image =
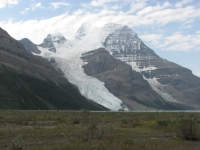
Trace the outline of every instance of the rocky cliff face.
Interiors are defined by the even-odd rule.
[[[53,44],[50,33],[48,36],[47,34],[47,36],[44,40],[42,44],[38,45],[44,48],[48,48],[48,50],[54,52],[55,54],[56,50]]]
[[[152,50],[142,42],[142,40],[138,37],[136,33],[126,26],[125,25],[122,29],[118,29],[113,33],[108,36],[105,40],[104,45],[109,52],[116,58],[121,60],[132,66],[132,69],[138,72],[143,75],[145,80],[148,81],[152,88],[165,100],[181,104],[185,104],[193,107],[198,109],[200,106],[200,79],[192,74],[192,72],[188,69],[180,66],[176,64],[161,58]]]
[[[46,38],[43,40],[42,44],[38,45],[39,46],[43,48],[48,48],[49,51],[56,53],[56,48],[60,46],[61,46],[65,45],[63,46],[69,45],[67,46],[72,46],[68,40],[61,34],[60,33],[57,33],[53,34],[48,34]]]
[[[137,68],[141,69],[151,67],[155,67],[154,64],[157,64],[157,62],[153,63],[149,61],[155,61],[159,59],[160,59],[159,56],[156,55],[154,51],[147,47],[137,35],[136,33],[132,31],[129,27],[125,26],[121,29],[118,29],[113,33],[107,36],[107,37],[104,42],[104,45],[109,52],[116,58],[120,59],[128,63],[131,62],[135,62],[137,67]]]

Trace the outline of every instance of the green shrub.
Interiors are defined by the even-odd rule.
[[[168,123],[171,121],[167,120],[158,120],[156,121],[159,126],[168,126]]]
[[[105,139],[108,139],[112,133],[113,131],[113,126],[110,124],[109,124],[105,126],[103,126],[97,127],[97,124],[89,124],[83,128],[81,134],[80,138],[81,140],[87,142],[96,140],[94,141],[101,141]]]
[[[198,140],[199,138],[198,132],[199,130],[197,116],[191,115],[188,117],[184,117],[182,116],[179,120],[178,118],[177,127],[177,132],[179,137],[184,139],[187,140]]]

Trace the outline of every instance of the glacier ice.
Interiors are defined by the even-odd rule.
[[[116,110],[122,109],[122,101],[109,92],[105,86],[104,83],[96,79],[85,74],[83,69],[82,67],[85,63],[79,58],[81,57],[83,53],[96,49],[103,46],[101,42],[103,38],[105,38],[108,34],[113,33],[115,29],[112,28],[113,26],[117,28],[122,25],[111,24],[107,25],[103,28],[98,28],[93,24],[85,24],[87,25],[83,25],[76,35],[73,41],[69,42],[67,41],[61,44],[57,44],[57,42],[54,42],[55,41],[59,39],[63,35],[59,34],[52,34],[51,37],[53,40],[53,44],[56,48],[56,53],[50,52],[47,48],[37,47],[43,52],[39,55],[48,59],[49,59],[53,57],[58,65],[64,73],[66,78],[73,84],[77,86],[82,95],[83,95],[89,99],[111,110],[118,111]],[[89,32],[88,28],[90,28]],[[87,36],[83,35],[87,34]]]

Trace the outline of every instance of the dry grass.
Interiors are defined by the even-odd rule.
[[[182,116],[187,117],[191,115],[191,113],[139,113],[135,112],[131,113],[117,112],[101,112],[97,113],[84,110],[81,112],[70,112],[48,111],[0,111],[0,149],[2,150],[6,149],[17,150],[23,149],[38,150],[81,150],[129,150],[136,149],[159,150],[172,149],[170,150],[180,149],[184,150],[195,149],[199,149],[200,145],[200,141],[188,141],[177,137],[177,129],[178,121]],[[195,112],[196,118],[199,118],[200,114]],[[199,122],[197,120],[195,126],[199,126]],[[195,136],[200,133],[197,129]]]

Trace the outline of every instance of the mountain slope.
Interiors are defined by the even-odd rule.
[[[18,42],[22,43],[26,50],[28,50],[28,52],[34,52],[32,53],[40,54],[41,52],[34,43],[32,43],[29,39],[25,38],[23,39],[22,39]]]
[[[42,52],[39,55],[49,60],[54,59],[56,65],[60,67],[63,72],[65,77],[72,83],[78,87],[81,94],[95,102],[112,110],[127,109],[133,110],[144,109],[196,109],[200,108],[199,100],[200,94],[199,78],[193,75],[190,70],[182,67],[174,63],[161,58],[152,50],[147,46],[142,41],[135,32],[127,26],[111,23],[102,26],[97,23],[86,23],[78,30],[71,41],[67,40],[61,43],[54,40],[64,36],[60,34],[52,34],[55,36],[47,36],[48,41],[44,40],[42,44],[37,47]],[[110,53],[106,53],[104,49],[96,50],[101,47],[105,48]],[[50,46],[44,46],[45,44],[51,43]],[[52,45],[55,50],[51,51]],[[116,59],[120,59],[122,61],[117,61]],[[119,66],[120,70],[116,70]]]
[[[145,109],[184,109],[189,108],[189,107],[182,105],[177,105],[177,104],[166,101],[158,94],[154,91],[146,80],[144,80],[142,74],[139,73],[133,70],[131,66],[124,62],[111,56],[104,48],[99,48],[99,49],[88,52],[83,54],[83,56],[81,57],[86,64],[83,66],[84,70],[84,72],[88,75],[96,78],[105,83],[106,88],[113,94],[120,99],[121,99],[125,106],[132,110]]]
[[[122,29],[118,29],[107,37],[104,43],[104,45],[109,52],[116,58],[126,62],[126,63],[131,65],[133,70],[139,72],[144,75],[144,79],[148,81],[154,90],[164,99],[168,101],[184,104],[191,106],[197,109],[200,107],[200,78],[196,77],[189,69],[185,68],[161,58],[155,54],[155,52],[146,46],[138,36],[131,29],[126,26],[125,25]]]
[[[0,109],[83,109],[83,108],[95,110],[100,110],[105,108],[94,103],[89,100],[85,99],[79,92],[76,87],[69,83],[65,78],[61,77],[61,72],[56,71],[52,65],[46,60],[38,56],[35,56],[25,50],[24,46],[19,42],[12,38],[7,32],[0,28]]]
[[[128,109],[132,110],[157,109],[200,109],[200,78],[194,76],[190,70],[174,63],[161,58],[140,39],[138,35],[127,26],[113,23],[109,23],[102,26],[96,22],[96,23],[84,23],[76,33],[71,41],[67,40],[63,35],[59,33],[47,35],[42,44],[37,47],[41,52],[40,54],[35,54],[45,58],[53,64],[48,67],[54,67],[61,69],[60,73],[72,84],[76,85],[82,95],[87,98],[111,110]],[[31,59],[26,54],[26,60],[30,59],[31,62],[37,64],[38,62]],[[105,50],[99,48],[104,47]],[[52,77],[48,78],[52,81]]]

